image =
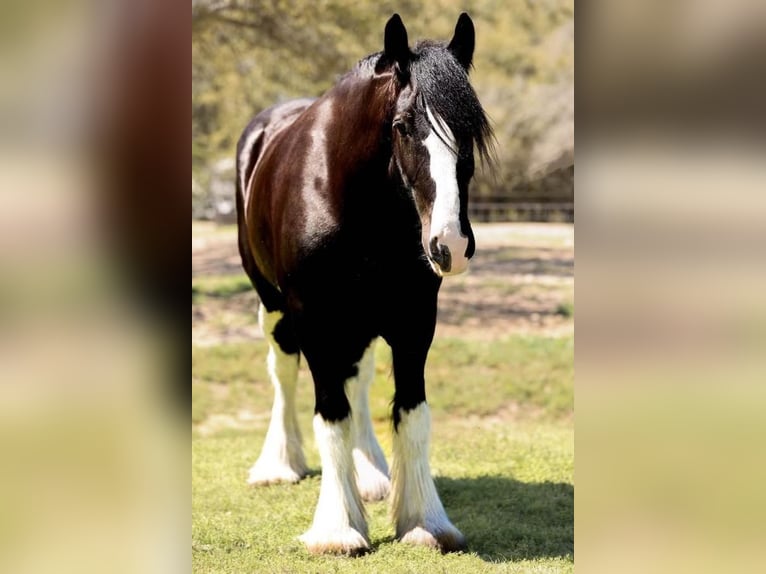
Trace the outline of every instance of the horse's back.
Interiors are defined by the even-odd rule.
[[[298,99],[275,105],[262,111],[249,122],[238,140],[236,155],[236,206],[239,237],[238,244],[243,266],[267,310],[271,311],[284,309],[283,297],[277,288],[264,275],[258,266],[248,240],[249,226],[247,219],[247,206],[251,199],[253,174],[264,151],[273,139],[291,125],[312,103],[314,99]]]
[[[307,107],[315,100],[306,98],[294,100],[278,104],[264,110],[252,119],[243,131],[237,145],[237,191],[241,194],[246,205],[250,193],[249,184],[259,159],[271,140],[294,122]]]

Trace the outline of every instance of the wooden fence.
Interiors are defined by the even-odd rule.
[[[574,222],[574,202],[570,201],[554,202],[535,202],[531,201],[519,202],[510,201],[506,198],[472,198],[469,202],[469,219],[476,222],[525,221],[550,222]]]

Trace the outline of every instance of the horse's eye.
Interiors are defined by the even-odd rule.
[[[407,136],[408,134],[407,126],[403,120],[396,118],[393,123],[393,127],[398,131],[401,136]]]

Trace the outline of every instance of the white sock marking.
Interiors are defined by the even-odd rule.
[[[268,313],[261,304],[259,311],[259,320],[269,344],[267,367],[274,390],[274,400],[269,428],[259,458],[250,470],[248,484],[265,484],[281,482],[296,482],[308,473],[302,448],[302,439],[297,420],[295,408],[295,395],[298,373],[298,355],[285,355],[273,339],[272,330],[283,315],[279,312]]]
[[[401,411],[401,418],[393,439],[392,495],[392,514],[396,527],[397,536],[416,543],[445,545],[449,549],[457,548],[465,544],[462,535],[450,522],[439,498],[431,474],[428,459],[428,452],[430,425],[430,414],[428,405],[424,402],[409,412]]]
[[[319,496],[311,528],[300,538],[312,552],[334,552],[349,553],[369,547],[367,525],[361,500],[354,480],[353,461],[351,451],[351,423],[349,418],[336,422],[327,422],[319,415],[315,415],[313,425],[322,465],[322,476]]]
[[[346,391],[352,411],[353,458],[356,471],[357,485],[363,500],[374,501],[381,500],[387,497],[390,491],[389,469],[382,450],[376,438],[372,424],[369,407],[369,388],[374,378],[375,358],[375,340],[373,340],[358,364],[358,375],[356,380],[349,380],[346,385]]]

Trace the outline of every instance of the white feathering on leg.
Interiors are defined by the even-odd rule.
[[[465,547],[465,538],[451,523],[438,496],[431,474],[428,459],[428,452],[430,425],[430,412],[427,404],[423,402],[411,411],[400,411],[401,418],[393,439],[392,496],[392,517],[395,523],[397,536],[404,542],[437,547],[445,551],[459,550]]]
[[[368,391],[374,377],[375,355],[375,340],[373,340],[358,365],[358,375],[356,379],[349,380],[346,385],[346,391],[352,410],[353,455],[357,485],[362,498],[367,501],[378,501],[386,498],[390,491],[389,469],[384,455],[374,433],[369,408],[369,395]]]
[[[369,548],[367,525],[361,500],[354,479],[351,449],[351,431],[349,418],[336,422],[327,422],[319,415],[315,415],[313,425],[322,466],[322,476],[319,496],[311,528],[299,537],[311,553],[332,553],[355,554],[363,552]]]
[[[269,427],[260,456],[249,472],[248,484],[261,485],[283,482],[297,482],[307,474],[308,470],[302,448],[302,439],[296,416],[295,397],[299,365],[299,354],[289,355],[282,352],[273,338],[273,329],[282,316],[280,312],[267,313],[262,305],[259,310],[259,319],[265,335],[269,341],[269,350],[267,360],[267,368],[274,390],[274,400]]]

